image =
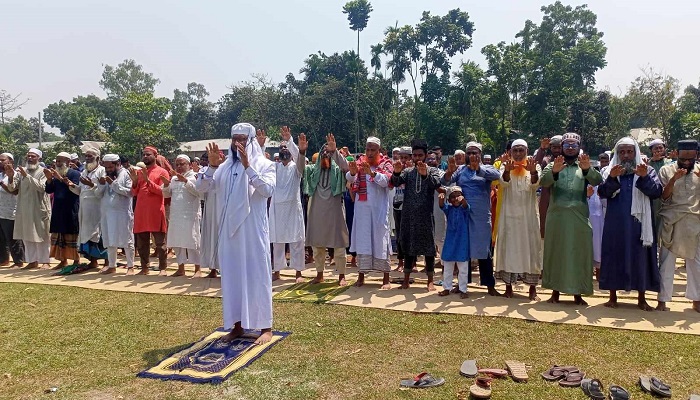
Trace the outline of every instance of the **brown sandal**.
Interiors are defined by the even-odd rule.
[[[473,398],[482,399],[490,399],[492,391],[490,382],[492,381],[492,378],[482,377],[478,377],[474,385],[470,386],[470,393]]]

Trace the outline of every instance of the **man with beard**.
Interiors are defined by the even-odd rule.
[[[419,255],[424,255],[426,266],[425,270],[428,277],[427,291],[436,291],[433,282],[435,257],[436,253],[432,221],[433,217],[433,209],[434,193],[440,186],[440,176],[436,167],[428,167],[425,161],[428,147],[426,142],[421,139],[413,139],[412,144],[412,162],[414,166],[404,169],[404,165],[400,161],[394,163],[391,184],[395,186],[405,185],[403,206],[400,223],[401,229],[401,235],[396,239],[401,243],[405,256],[404,278],[401,289],[408,289],[410,285],[410,276]]]
[[[96,194],[99,180],[105,176],[105,171],[104,167],[99,165],[100,151],[93,147],[89,147],[84,150],[85,162],[84,168],[80,175],[80,185],[70,186],[71,191],[80,196],[79,218],[79,235],[78,242],[80,246],[80,252],[90,260],[90,268],[97,268],[98,259],[107,259],[107,252],[101,240],[100,221],[101,200]],[[110,268],[106,266],[100,271],[104,273]]]
[[[494,261],[501,279],[506,283],[505,297],[513,298],[513,284],[517,284],[518,276],[523,275],[523,282],[529,286],[529,299],[535,301],[539,300],[536,291],[542,264],[541,247],[541,239],[539,235],[539,221],[537,213],[537,191],[541,169],[538,163],[532,157],[528,158],[528,145],[523,139],[517,139],[511,144],[510,155],[506,155],[501,166],[501,176],[499,184],[499,208]]]
[[[354,218],[352,227],[351,250],[357,253],[357,263],[359,271],[359,276],[355,286],[361,287],[364,283],[365,274],[371,271],[381,272],[383,276],[382,290],[391,289],[389,280],[391,248],[389,220],[389,201],[390,181],[393,170],[393,166],[390,160],[379,153],[381,142],[379,138],[369,137],[366,143],[365,154],[360,156],[356,162],[350,162],[346,178],[352,185],[352,190],[355,200]]]
[[[404,257],[403,247],[400,239],[401,235],[401,222],[402,208],[404,200],[405,184],[394,185],[392,189],[393,193],[392,204],[392,214],[389,218],[393,218],[394,224],[396,242],[398,265],[395,271],[404,271]],[[399,148],[399,158],[398,162],[405,168],[411,167],[411,157],[412,151],[411,147],[405,146]],[[394,161],[395,164],[398,161]]]
[[[466,155],[468,159],[468,164],[458,167],[455,158],[448,160],[448,168],[442,179],[442,184],[446,186],[453,184],[459,185],[466,200],[469,205],[469,249],[470,257],[478,260],[480,275],[480,285],[488,287],[488,295],[495,296],[501,295],[495,290],[495,281],[493,267],[491,240],[492,236],[491,209],[491,183],[500,178],[500,173],[493,166],[482,164],[481,159],[483,145],[476,142],[469,142],[466,146]]]
[[[122,166],[119,155],[114,154],[106,154],[103,159],[105,175],[99,178],[96,193],[100,201],[100,228],[102,243],[107,249],[109,266],[101,271],[104,274],[115,273],[117,264],[117,248],[123,248],[126,256],[127,266],[127,275],[134,275],[134,237],[133,233],[134,217],[132,209],[132,194],[131,189],[132,183],[127,169]]]
[[[271,265],[268,226],[267,201],[274,193],[276,176],[274,163],[266,159],[256,137],[256,130],[250,123],[238,123],[231,128],[231,148],[225,161],[221,158],[218,146],[212,142],[208,148],[210,166],[200,184],[201,191],[217,197],[217,214],[221,226],[216,240],[220,242],[217,249],[220,264],[224,327],[232,331],[221,339],[226,343],[244,335],[246,329],[261,329],[261,334],[255,342],[256,345],[267,343],[272,339],[271,327],[273,322]]]
[[[533,157],[540,165],[543,169],[562,154],[562,135],[555,135],[554,137],[542,139],[540,147],[535,153]],[[545,239],[545,233],[547,214],[550,201],[551,188],[542,186],[538,207],[539,209],[540,227],[541,238]],[[547,150],[548,148],[551,154],[547,156]]]
[[[141,266],[140,275],[149,275],[149,260],[150,238],[152,233],[155,240],[156,252],[159,262],[160,276],[166,276],[166,249],[165,242],[167,227],[164,198],[161,186],[161,177],[168,178],[169,174],[167,170],[158,166],[155,161],[158,154],[156,147],[148,146],[142,150],[142,160],[146,167],[138,171],[132,167],[129,172],[132,183],[132,195],[137,197],[135,212],[134,229]]]
[[[610,155],[606,152],[599,154],[598,159],[600,164],[600,168],[599,169],[601,170],[609,165],[610,161]]]
[[[77,186],[80,182],[80,172],[69,167],[70,154],[61,151],[56,157],[56,170],[43,169],[46,177],[46,193],[53,194],[53,205],[50,224],[51,242],[50,256],[61,262],[54,269],[66,267],[68,258],[74,260],[74,265],[79,265],[78,238],[79,224],[78,219],[79,205],[79,196],[72,191],[70,187]]]
[[[8,187],[10,180],[5,173],[5,166],[8,165],[12,170],[14,161],[12,153],[2,153],[0,156],[0,253],[0,265],[5,266],[9,265],[10,254],[14,263],[11,267],[22,267],[24,260],[24,246],[21,240],[17,240],[13,239],[13,233],[14,229],[17,205],[17,191],[10,191]]]
[[[170,171],[171,179],[161,176],[163,196],[171,199],[170,209],[171,213],[169,228],[167,232],[167,247],[173,249],[177,258],[178,270],[171,276],[185,276],[185,263],[194,264],[195,269],[193,278],[201,277],[200,264],[201,234],[201,212],[200,195],[195,186],[196,176],[192,170],[189,156],[182,154],[175,159],[175,171]]]
[[[671,301],[673,293],[673,284],[676,267],[675,263],[677,258],[683,258],[686,263],[687,279],[686,298],[692,301],[692,307],[695,311],[700,312],[700,165],[696,161],[698,154],[698,142],[694,140],[680,140],[678,144],[678,157],[675,163],[663,166],[660,170],[660,180],[665,186],[662,194],[660,243],[661,247],[661,266],[660,270],[661,280],[657,309],[667,311],[666,302]]]
[[[19,166],[17,174],[10,164],[5,164],[5,173],[8,179],[8,188],[10,192],[18,191],[16,216],[13,234],[14,239],[23,241],[25,248],[25,261],[29,263],[25,268],[36,268],[40,262],[46,265],[49,261],[49,249],[50,245],[49,222],[51,218],[51,209],[50,196],[45,192],[46,176],[43,169],[39,164],[42,154],[40,150],[33,148],[28,151],[26,157],[27,161],[26,168]]]
[[[649,144],[649,148],[652,154],[652,158],[647,163],[656,171],[657,177],[662,166],[673,163],[673,159],[667,158],[667,149],[663,139],[654,139]],[[661,224],[659,213],[662,202],[662,198],[657,198],[652,201],[652,211],[653,209],[655,227],[656,231],[660,231],[660,222]]]
[[[311,284],[324,282],[325,254],[327,248],[333,249],[333,253],[338,274],[338,282],[340,286],[346,286],[345,274],[346,262],[346,249],[349,245],[349,234],[345,218],[345,210],[343,198],[345,189],[346,181],[344,173],[348,171],[348,163],[338,150],[335,139],[332,134],[327,135],[325,144],[321,149],[317,158],[308,165],[303,162],[308,146],[308,140],[305,134],[301,133],[298,139],[299,143],[298,148],[291,138],[288,142],[288,148],[299,172],[303,175],[303,191],[310,197],[305,236],[306,245],[313,248],[313,257],[317,273]]]
[[[589,219],[586,192],[588,184],[596,187],[602,180],[600,173],[590,166],[590,158],[584,154],[580,154],[580,136],[575,133],[566,133],[562,138],[563,155],[557,157],[545,167],[540,183],[543,188],[551,188],[551,201],[547,213],[544,247],[542,287],[554,290],[548,303],[559,303],[560,292],[573,294],[577,305],[588,305],[581,296],[592,294],[593,257],[592,230]]]
[[[202,243],[200,255],[201,266],[210,269],[209,274],[205,277],[210,278],[217,278],[218,274],[219,266],[216,246],[218,242],[217,237],[219,226],[216,214],[216,196],[210,195],[208,192],[200,193],[204,202],[203,210],[201,239]],[[209,168],[209,162],[208,153],[205,152],[201,157],[200,165],[202,165],[198,174],[196,183],[198,190],[202,180],[204,179],[204,175]],[[219,158],[224,159],[223,153]]]
[[[645,294],[647,290],[658,292],[660,279],[657,258],[656,234],[654,227],[651,201],[661,196],[663,188],[653,168],[643,163],[639,147],[635,140],[628,137],[619,140],[616,144],[611,164],[602,171],[603,181],[598,187],[598,194],[608,202],[603,233],[599,286],[601,290],[610,290],[610,296],[606,307],[617,308],[617,290],[638,290],[638,308],[649,312],[654,309],[646,302]]]

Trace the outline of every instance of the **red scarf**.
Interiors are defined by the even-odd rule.
[[[367,201],[367,181],[373,182],[374,178],[363,173],[359,166],[362,162],[369,161],[365,155],[359,156],[357,161],[358,167],[358,177],[352,185],[352,190],[358,194],[358,201]],[[386,176],[389,181],[393,173],[393,165],[388,157],[382,155],[376,166],[371,166],[376,174],[381,174]],[[391,182],[388,187],[392,187]]]

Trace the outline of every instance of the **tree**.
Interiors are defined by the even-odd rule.
[[[668,144],[670,140],[670,122],[676,108],[676,99],[680,86],[676,78],[656,72],[652,67],[642,69],[642,75],[638,77],[632,83],[626,96],[631,105],[633,112],[633,118],[638,124],[642,122],[644,126],[632,126],[637,127],[651,128],[655,134],[662,136]]]
[[[108,141],[109,136],[102,126],[104,120],[106,119],[100,104],[102,100],[93,95],[85,96],[79,96],[74,98],[72,102],[67,102],[60,100],[59,102],[50,104],[44,111],[44,121],[50,126],[60,129],[61,134],[65,136],[65,140],[74,145],[79,146],[83,140]]]
[[[101,88],[106,92],[109,97],[122,98],[128,94],[133,92],[138,94],[153,93],[155,87],[160,81],[152,76],[153,74],[145,72],[142,66],[138,64],[132,59],[125,60],[116,67],[105,65],[102,77],[99,83]]]
[[[352,30],[357,32],[357,52],[358,62],[355,71],[356,94],[355,101],[355,123],[356,127],[355,144],[356,149],[359,147],[360,127],[358,111],[359,105],[360,90],[359,79],[359,64],[360,42],[360,32],[366,28],[369,18],[370,13],[373,11],[371,4],[366,0],[352,0],[345,4],[343,8],[343,13],[347,14],[348,21]]]
[[[179,141],[188,141],[214,138],[214,130],[215,118],[214,105],[206,99],[209,93],[202,84],[192,82],[188,84],[187,91],[183,91],[175,89],[171,106],[172,135]]]
[[[10,94],[6,90],[2,89],[0,92],[0,125],[5,123],[9,114],[19,110],[30,100],[28,99],[21,99],[22,93],[15,95]]]

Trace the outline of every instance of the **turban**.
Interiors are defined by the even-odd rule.
[[[459,150],[456,150],[454,154],[455,156],[458,155],[464,155],[466,154],[463,150],[457,149]]]
[[[14,158],[12,154],[10,153],[2,153],[1,155],[5,156],[10,159],[14,161]]]
[[[367,144],[372,143],[377,145],[381,147],[381,142],[379,138],[372,136],[370,137],[368,137],[366,142]]]
[[[472,142],[467,143],[466,147],[467,149],[471,147],[475,147],[479,149],[479,151],[482,151],[483,149],[483,145],[474,141],[470,141]]]
[[[40,150],[35,148],[30,148],[28,151],[28,153],[31,153],[36,155],[40,158],[42,158],[43,154],[44,153]]]
[[[649,146],[650,149],[657,145],[665,145],[664,141],[661,139],[655,139],[651,141],[648,146]]]
[[[151,146],[148,146],[144,147],[143,151],[149,151],[153,153],[156,157],[158,155],[158,151],[155,147]]]
[[[511,146],[511,148],[517,146],[523,146],[527,148],[528,146],[527,142],[525,140],[521,139],[516,139],[518,140],[514,140]]]
[[[248,123],[239,123],[232,126],[231,131],[231,136],[238,135],[247,135],[249,139],[256,137],[256,131],[254,126]]]
[[[176,160],[181,158],[187,161],[188,163],[191,162],[190,157],[184,154],[181,154],[176,157]]]
[[[400,149],[400,154],[408,154],[408,155],[412,154],[412,148],[408,146],[402,146]]]
[[[684,150],[698,150],[698,142],[695,140],[681,140],[680,142],[679,140],[677,147],[679,151]]]
[[[562,141],[572,140],[580,143],[581,139],[580,135],[577,134],[572,132],[569,132],[562,135]],[[550,143],[551,145],[551,140]]]
[[[70,154],[66,152],[61,152],[56,155],[56,158],[61,157],[68,159],[71,159],[71,154]]]
[[[84,149],[83,154],[92,154],[97,157],[100,157],[101,153],[100,150],[92,146],[89,146]]]
[[[561,145],[562,141],[562,135],[556,135],[550,138],[550,145]]]
[[[103,161],[111,162],[115,162],[120,161],[119,156],[115,154],[107,154],[103,157]]]

